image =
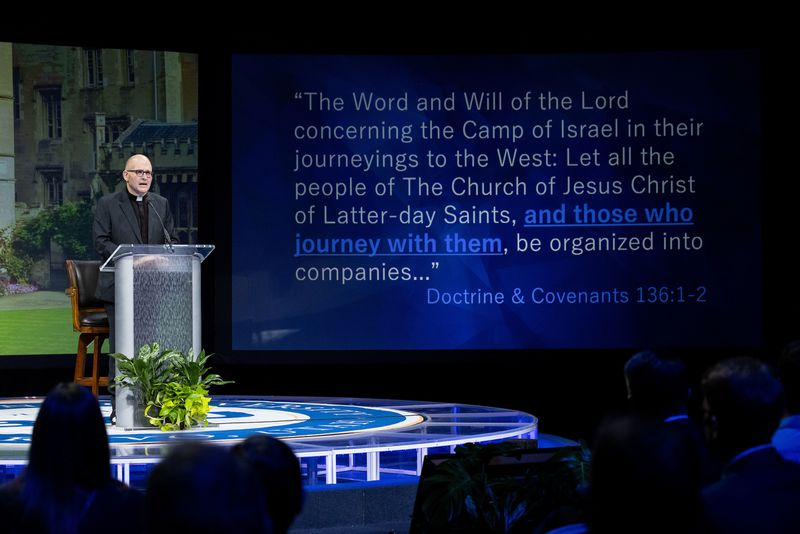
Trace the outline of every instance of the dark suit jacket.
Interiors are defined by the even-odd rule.
[[[173,243],[178,241],[174,232],[174,225],[167,199],[151,192],[146,196],[150,203],[148,214],[148,235],[144,240],[126,189],[104,196],[97,203],[93,227],[94,247],[104,262],[120,244],[165,244],[166,240],[159,215]],[[95,297],[108,302],[114,302],[114,279],[112,273],[100,273]]]
[[[681,436],[690,446],[694,454],[697,465],[699,481],[701,488],[712,484],[719,480],[721,473],[721,467],[717,461],[711,455],[706,444],[702,431],[693,420],[686,418],[683,418],[666,422],[667,429]]]
[[[800,514],[797,509],[800,504],[800,465],[784,460],[775,449],[771,447],[751,453],[725,468],[722,479],[704,490],[702,494],[709,531],[715,533],[772,533],[800,533]]]

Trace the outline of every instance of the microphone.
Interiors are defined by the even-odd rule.
[[[158,219],[161,225],[166,244],[168,245],[171,251],[174,252],[174,248],[172,242],[172,240],[168,232],[162,219],[157,210],[149,198],[148,199],[148,207],[154,212]]]

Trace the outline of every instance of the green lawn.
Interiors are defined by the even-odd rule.
[[[40,291],[35,293],[20,295],[11,295],[0,297],[0,355],[59,354],[76,354],[79,333],[72,331],[71,309],[69,300],[64,293]]]

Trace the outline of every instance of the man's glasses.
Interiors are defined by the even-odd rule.
[[[126,172],[134,173],[139,177],[146,175],[149,177],[152,177],[152,171],[148,170],[143,170],[139,169],[133,170],[127,170],[126,168]]]

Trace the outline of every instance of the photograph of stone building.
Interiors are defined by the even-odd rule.
[[[152,162],[155,176],[151,190],[168,198],[181,244],[197,243],[198,119],[198,55],[181,52],[15,43],[0,43],[0,314],[29,307],[21,299],[40,299],[45,306],[63,305],[68,330],[69,301],[63,293],[67,284],[64,266],[64,259],[98,259],[91,241],[92,208],[98,197],[123,188],[122,171],[128,156],[137,153],[146,154]],[[74,339],[71,335],[66,338],[72,346]],[[0,347],[0,354],[11,349]]]

